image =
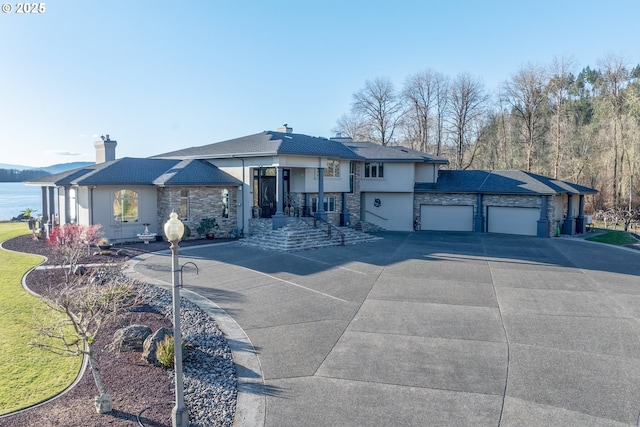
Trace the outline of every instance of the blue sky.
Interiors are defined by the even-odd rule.
[[[95,160],[93,143],[103,133],[118,141],[117,157],[143,157],[260,132],[288,123],[296,132],[329,137],[338,117],[349,110],[353,95],[368,79],[387,77],[399,88],[408,76],[429,68],[453,77],[465,72],[484,82],[487,89],[492,92],[526,63],[549,65],[555,57],[572,57],[576,72],[586,66],[597,67],[599,60],[609,53],[622,56],[633,66],[640,62],[640,37],[637,32],[640,2],[633,0],[439,1],[377,0],[203,1],[60,0],[46,1],[44,14],[0,13],[0,164],[43,166],[66,162]]]

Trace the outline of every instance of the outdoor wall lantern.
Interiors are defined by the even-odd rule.
[[[178,219],[178,215],[173,211],[164,226],[164,232],[168,240],[171,244],[170,248],[172,253],[172,274],[173,308],[174,364],[176,404],[172,410],[172,427],[184,427],[188,426],[189,422],[188,412],[184,403],[182,359],[182,343],[180,327],[180,288],[178,250],[179,246],[178,243],[183,236],[184,232],[184,224]]]

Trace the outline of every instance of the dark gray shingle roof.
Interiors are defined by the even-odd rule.
[[[242,185],[241,181],[221,170],[207,161],[199,160],[184,160],[175,165],[172,169],[168,170],[162,175],[155,179],[153,183],[160,186],[169,186],[173,185],[188,186],[204,186],[213,184],[218,185],[232,185],[237,186]]]
[[[260,133],[197,147],[193,147],[153,156],[155,158],[186,158],[199,159],[233,157],[244,157],[278,155],[311,156],[320,156],[333,158],[357,160],[361,158],[340,142],[324,138],[314,137],[302,134],[265,131]]]
[[[370,142],[345,142],[344,144],[356,153],[367,160],[386,161],[400,162],[404,161],[411,162],[427,162],[432,163],[447,164],[448,162],[445,158],[434,156],[415,150],[410,149],[402,146],[384,146]]]
[[[519,170],[486,171],[480,170],[441,170],[439,174],[437,183],[416,183],[415,192],[466,193],[539,195],[572,194],[589,194],[594,193],[598,191],[588,187]]]
[[[124,158],[115,160],[44,177],[29,182],[30,184],[51,185],[61,186],[68,185],[90,186],[97,185],[179,185],[185,186],[192,185],[241,185],[240,181],[205,161],[183,161],[176,159],[161,159]]]

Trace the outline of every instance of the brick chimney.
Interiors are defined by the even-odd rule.
[[[94,142],[94,146],[96,150],[96,163],[103,163],[109,161],[115,160],[115,149],[117,145],[117,141],[111,141],[108,134],[105,136],[101,136],[101,140]]]
[[[275,130],[278,132],[290,134],[291,132],[292,134],[293,128],[289,127],[286,123],[280,127]]]

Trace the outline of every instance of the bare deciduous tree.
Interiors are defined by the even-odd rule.
[[[555,149],[553,163],[553,175],[556,179],[560,177],[560,167],[563,150],[562,143],[568,139],[569,129],[569,120],[568,107],[570,90],[575,80],[571,70],[572,64],[571,60],[563,58],[559,59],[555,58],[550,68],[551,76],[547,88],[547,92],[550,100],[552,131]]]
[[[396,129],[402,117],[402,105],[391,81],[384,78],[377,78],[371,81],[367,81],[364,88],[355,93],[353,96],[352,112],[360,116],[372,131],[372,139],[376,142],[384,146],[388,145],[392,140]]]
[[[109,320],[114,319],[125,310],[131,308],[137,304],[132,284],[126,281],[110,281],[104,284],[94,278],[98,276],[95,271],[91,273],[79,276],[51,292],[49,298],[44,300],[53,311],[64,315],[63,320],[55,322],[48,321],[37,321],[35,326],[38,336],[31,341],[30,345],[42,348],[59,355],[68,356],[86,356],[99,394],[95,400],[96,410],[100,413],[111,412],[111,396],[107,392],[101,377],[99,366],[94,347],[95,340],[99,336],[102,326]]]
[[[431,70],[426,70],[415,74],[411,76],[406,80],[402,94],[402,99],[406,106],[406,113],[404,122],[405,136],[405,143],[409,144],[411,148],[426,152],[430,141],[430,131],[433,126],[437,99],[437,88],[443,77],[437,73]]]
[[[600,62],[601,71],[600,73],[602,93],[598,106],[598,110],[608,126],[608,132],[602,135],[610,135],[612,149],[610,153],[612,173],[612,206],[618,206],[621,199],[622,169],[624,162],[624,145],[626,137],[623,118],[624,96],[623,90],[629,82],[630,74],[627,66],[623,58],[608,54]]]
[[[101,273],[95,269],[88,270],[77,263],[91,243],[95,243],[100,238],[101,226],[83,226],[66,224],[52,229],[48,242],[53,252],[53,258],[57,263],[57,267],[65,273],[63,283],[51,283],[45,301],[52,311],[62,314],[59,321],[36,319],[35,328],[37,335],[29,344],[63,356],[87,356],[99,395],[95,400],[96,410],[100,413],[111,412],[111,396],[107,393],[101,377],[97,358],[94,349],[94,343],[106,321],[113,320],[122,312],[138,304],[134,290],[134,283],[128,279],[119,271],[122,267],[115,264]],[[105,281],[104,276],[110,278]]]
[[[546,131],[545,119],[548,105],[545,90],[545,72],[543,68],[535,65],[529,65],[519,70],[509,81],[504,84],[504,100],[509,104],[514,115],[520,123],[520,131],[526,150],[527,159],[526,163],[527,171],[531,171],[534,166],[534,157],[543,144]]]
[[[355,141],[364,141],[372,139],[368,125],[361,116],[351,113],[349,114],[345,113],[337,120],[336,125],[332,130],[335,134],[344,137],[352,138]]]
[[[483,119],[486,112],[488,97],[481,82],[474,79],[467,74],[460,74],[452,83],[450,87],[450,98],[449,122],[452,136],[455,142],[455,163],[453,167],[459,169],[465,169],[469,167],[471,163],[464,164],[464,153],[471,144],[476,141],[479,128],[478,123]]]

